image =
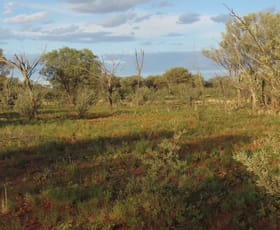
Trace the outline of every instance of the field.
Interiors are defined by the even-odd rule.
[[[199,107],[196,111],[186,105],[146,105],[135,108],[123,107],[116,108],[111,112],[108,108],[94,107],[86,118],[80,120],[68,109],[51,108],[41,111],[38,120],[27,120],[16,113],[7,111],[0,113],[0,196],[2,204],[0,214],[0,230],[33,229],[214,229],[280,229],[280,198],[270,194],[262,187],[257,186],[257,178],[240,163],[233,158],[235,154],[242,151],[250,153],[269,145],[268,138],[279,136],[280,120],[278,115],[250,115],[248,111],[242,110],[225,112],[217,106]]]

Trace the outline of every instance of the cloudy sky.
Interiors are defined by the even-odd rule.
[[[206,72],[212,69],[207,69],[210,64],[204,60],[206,64],[201,67],[199,63],[195,64],[194,59],[198,62],[203,62],[197,51],[217,46],[224,28],[224,23],[229,19],[228,12],[224,4],[233,9],[240,15],[266,10],[275,11],[280,11],[280,0],[171,0],[39,0],[0,0],[0,7],[1,12],[0,19],[0,46],[7,56],[16,53],[26,53],[32,55],[40,54],[44,49],[48,51],[66,46],[79,49],[88,48],[100,57],[120,58],[123,63],[122,74],[134,74],[133,60],[128,59],[132,56],[135,49],[144,49],[147,58],[145,62],[149,61],[154,63],[144,70],[144,74],[154,74],[159,73],[174,65],[182,65],[188,68],[204,68]],[[198,56],[195,59],[195,52]]]

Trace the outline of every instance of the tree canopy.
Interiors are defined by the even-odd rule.
[[[85,87],[86,86],[91,87],[96,81],[96,80],[100,75],[100,63],[95,55],[88,49],[78,50],[73,48],[65,47],[60,49],[49,52],[42,56],[42,61],[44,66],[41,72],[54,87],[60,89],[64,91],[68,97],[71,103],[75,104],[76,99],[78,91],[81,86]]]
[[[280,94],[278,89],[280,85],[280,13],[273,13],[267,12],[253,13],[243,17],[238,16],[235,12],[231,10],[232,20],[226,24],[226,30],[222,35],[222,40],[219,44],[219,48],[205,51],[204,54],[228,70],[231,76],[235,78],[237,83],[236,87],[240,90],[246,90],[250,92],[252,100],[252,109],[255,110],[257,101],[261,101],[264,104],[266,104],[265,97],[270,99],[270,101],[274,101],[279,98]],[[269,87],[270,95],[264,95],[265,87]]]

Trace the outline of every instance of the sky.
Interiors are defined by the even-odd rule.
[[[143,49],[145,53],[143,75],[159,74],[174,66],[183,66],[192,71],[200,70],[207,76],[213,75],[217,68],[211,61],[201,56],[201,50],[216,47],[221,39],[221,34],[225,29],[225,23],[230,19],[228,9],[224,6],[226,5],[242,16],[250,13],[268,10],[274,12],[280,12],[280,0],[0,0],[0,46],[4,51],[4,55],[11,56],[16,53],[23,53],[32,56],[67,46],[76,49],[88,48],[99,57],[105,59],[108,63],[113,60],[117,60],[122,64],[118,75],[130,75],[135,74],[134,55],[135,50]]]

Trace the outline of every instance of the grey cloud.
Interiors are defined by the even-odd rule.
[[[51,31],[48,32],[51,34],[59,35],[62,34],[70,34],[68,33],[72,34],[81,30],[80,29],[77,25],[69,25],[71,26],[56,28]]]
[[[150,41],[144,41],[146,42],[142,42],[141,45],[146,46],[151,46],[153,43]]]
[[[52,34],[46,33],[41,35],[36,38],[38,39],[52,41],[62,41],[84,43],[92,43],[111,42],[127,42],[132,41],[134,40],[134,36],[128,35],[115,35],[109,32],[95,32],[91,33],[87,32],[73,32],[75,33],[57,34]]]
[[[135,17],[135,15],[133,14],[117,14],[119,15],[115,15],[111,17],[107,18],[99,23],[99,25],[103,26],[104,27],[115,27],[126,23]]]
[[[23,24],[21,27],[21,32],[27,32],[25,31],[32,32],[40,32],[42,28],[40,27],[34,27],[30,24]]]
[[[3,20],[6,23],[25,23],[39,20],[40,19],[47,17],[47,12],[41,11],[43,12],[39,12],[31,14],[22,14],[15,16],[7,18]]]
[[[11,30],[6,28],[1,28],[0,26],[0,40],[4,41],[9,39],[13,39],[17,37],[16,36]]]
[[[191,24],[196,22],[200,20],[200,15],[192,13],[187,13],[179,16],[179,20],[176,22],[179,24]]]
[[[103,20],[104,21],[99,22],[99,26],[100,25],[104,27],[114,27],[125,24],[125,23],[132,22],[138,23],[145,20],[149,19],[152,15],[137,16],[135,13],[131,13],[129,14],[120,14],[114,15]]]
[[[149,19],[152,15],[147,15],[143,16],[140,16],[135,18],[134,22],[138,23],[139,22]]]
[[[112,0],[108,1],[100,0],[65,0],[70,4],[70,8],[75,11],[77,11],[83,13],[104,13],[115,12],[124,11],[133,8],[134,6],[149,2],[151,0]]]
[[[75,25],[72,25],[67,27],[61,28],[57,28],[50,30],[46,30],[42,28],[36,28],[36,32],[31,26],[28,30],[16,33],[9,29],[3,28],[0,27],[0,42],[4,42],[12,39],[17,40],[25,39],[36,40],[67,42],[78,43],[91,43],[114,42],[129,42],[134,40],[135,38],[132,34],[124,35],[116,35],[110,32],[85,32],[81,31],[79,27]]]
[[[185,44],[180,42],[179,42],[175,42],[173,43],[169,43],[170,45],[177,46],[183,46]]]
[[[168,37],[179,37],[184,35],[180,33],[179,33],[169,33],[163,36]]]
[[[167,0],[163,0],[159,2],[156,6],[156,7],[160,8],[173,6],[175,4],[171,3],[172,2]]]
[[[229,21],[230,21],[231,18],[230,15],[226,14],[219,14],[221,15],[216,15],[218,16],[211,17],[211,20],[217,23],[225,23]]]

